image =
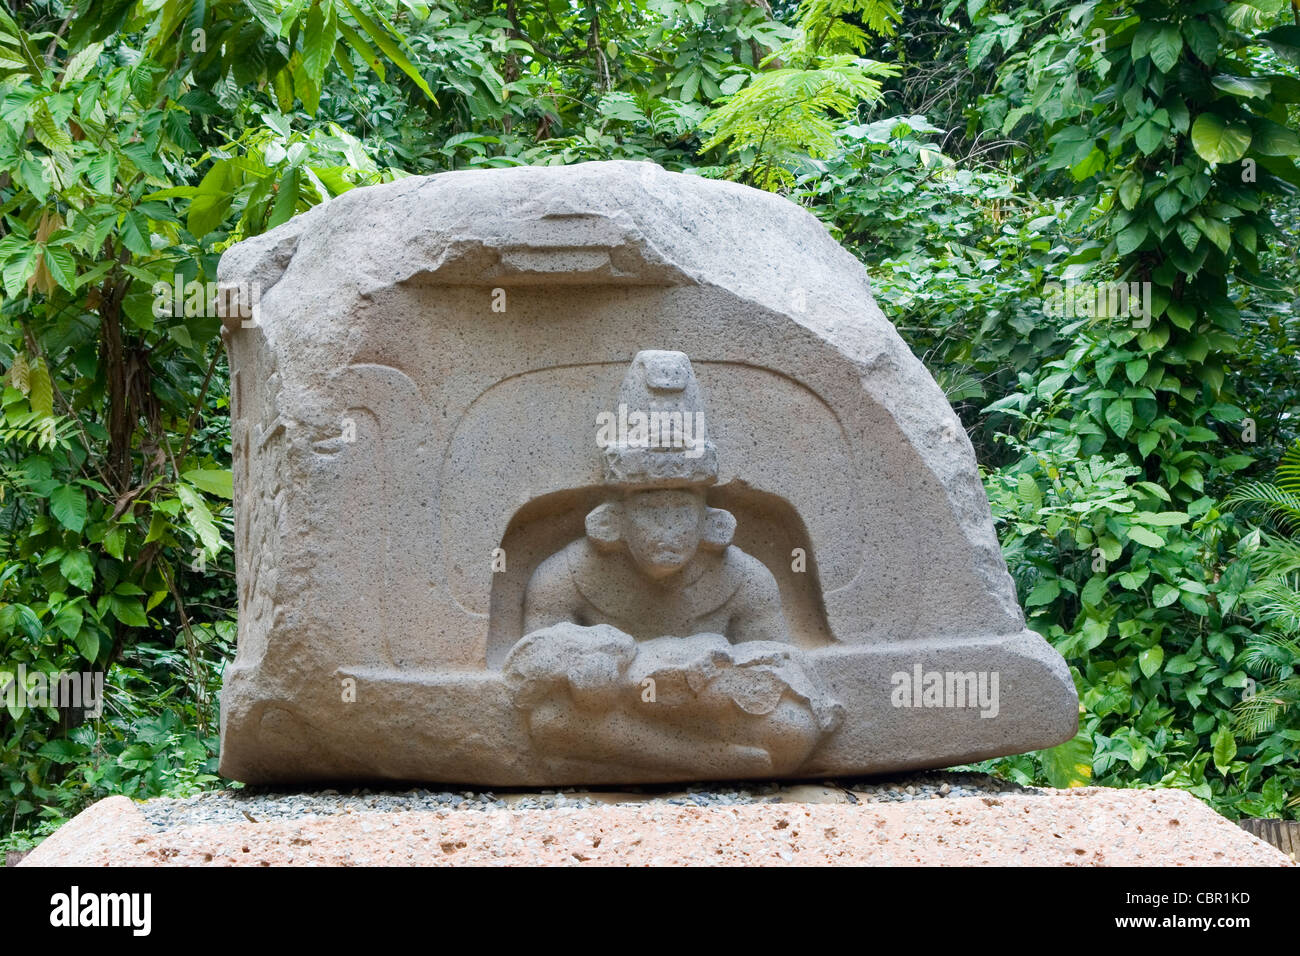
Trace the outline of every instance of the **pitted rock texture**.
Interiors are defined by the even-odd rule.
[[[662,801],[529,810],[357,812],[322,818],[162,827],[151,825],[140,808],[125,797],[111,797],[89,808],[34,850],[20,866],[288,866],[447,865],[648,866],[705,865],[750,866],[814,865],[1015,866],[1292,866],[1286,857],[1181,791],[1084,789],[894,803],[751,803],[715,806],[685,806]]]

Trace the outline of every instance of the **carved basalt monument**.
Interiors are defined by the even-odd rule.
[[[225,287],[259,291],[258,314],[224,320],[232,379],[239,643],[222,692],[221,772],[249,783],[381,778],[501,786],[635,783],[698,779],[871,773],[951,764],[1056,745],[1075,734],[1078,699],[1064,661],[1025,622],[997,542],[969,441],[941,391],[874,304],[863,269],[812,216],[781,197],[632,162],[448,173],[354,191],[226,252],[219,273]]]

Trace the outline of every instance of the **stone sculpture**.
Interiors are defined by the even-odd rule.
[[[784,199],[744,187],[621,162],[442,174],[353,191],[225,252],[219,274],[227,290],[256,291],[257,315],[225,318],[232,386],[240,645],[222,691],[222,773],[247,782],[402,779],[499,786],[633,783],[713,778],[852,774],[946,765],[1055,745],[1074,735],[1078,700],[1065,663],[1025,622],[997,543],[969,441],[937,386],[876,308],[861,266],[808,214]]]
[[[604,443],[605,481],[619,492],[586,515],[586,534],[542,562],[531,577],[525,595],[525,636],[509,653],[502,668],[539,752],[581,758],[601,753],[609,762],[696,775],[743,776],[794,772],[838,721],[840,711],[797,660],[786,625],[777,581],[762,563],[731,544],[736,524],[733,514],[707,505],[704,490],[717,479],[716,448],[705,438],[706,420],[688,357],[678,351],[645,351],[637,355],[619,393],[619,422],[637,416],[643,432]]]

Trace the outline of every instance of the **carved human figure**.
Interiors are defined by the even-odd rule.
[[[586,535],[541,562],[525,592],[525,636],[511,651],[502,668],[541,750],[574,759],[720,775],[791,771],[801,764],[838,719],[839,708],[804,670],[788,634],[776,579],[762,563],[731,543],[737,522],[729,512],[708,506],[704,490],[717,479],[716,453],[703,425],[703,408],[690,360],[681,352],[641,352],[636,356],[620,391],[620,420],[692,422],[690,442],[680,442],[681,430],[666,436],[654,428],[604,444],[606,480],[612,497],[586,516]]]
[[[525,633],[565,621],[585,626],[608,624],[640,640],[669,635],[717,633],[734,643],[752,640],[789,642],[778,585],[766,566],[731,543],[736,521],[729,511],[708,507],[701,488],[633,489],[591,511],[586,520],[587,534],[544,561],[534,573],[525,598]]]

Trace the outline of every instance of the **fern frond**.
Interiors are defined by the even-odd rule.
[[[1254,585],[1245,592],[1243,596],[1261,622],[1266,622],[1287,634],[1300,634],[1300,591],[1290,581],[1281,579],[1265,581]]]
[[[713,134],[701,145],[704,152],[724,145],[732,153],[749,154],[751,176],[761,188],[772,188],[792,178],[791,168],[803,160],[831,155],[835,149],[834,135],[837,127],[833,117],[854,112],[860,103],[879,100],[882,77],[894,75],[893,65],[841,55],[828,58],[819,69],[782,68],[754,75],[749,84],[730,97],[701,124],[700,129]]]
[[[1278,487],[1285,492],[1300,497],[1300,439],[1297,439],[1284,453],[1276,469],[1276,482]]]
[[[66,416],[45,415],[34,411],[17,413],[11,410],[7,415],[7,421],[0,423],[0,447],[7,445],[16,445],[26,449],[36,448],[66,447],[71,434],[75,429],[74,421]]]
[[[1240,510],[1259,513],[1272,520],[1280,531],[1289,535],[1300,533],[1300,493],[1292,492],[1272,483],[1255,481],[1245,484],[1228,495],[1223,502],[1225,510],[1233,511]]]
[[[1243,664],[1257,668],[1267,676],[1277,677],[1290,670],[1300,658],[1300,644],[1296,636],[1270,630],[1252,636],[1243,655]]]
[[[1277,579],[1300,571],[1300,539],[1288,538],[1261,533],[1262,545],[1249,555],[1250,566],[1261,579]]]
[[[1234,721],[1236,729],[1249,739],[1255,738],[1272,730],[1279,718],[1295,707],[1300,706],[1300,677],[1291,677],[1284,680],[1270,682],[1259,686],[1254,696],[1237,705]]]
[[[902,18],[899,8],[889,0],[803,0],[798,11],[798,25],[814,35],[820,33],[830,24],[841,21],[844,16],[856,17],[873,33],[884,36],[893,35]]]

